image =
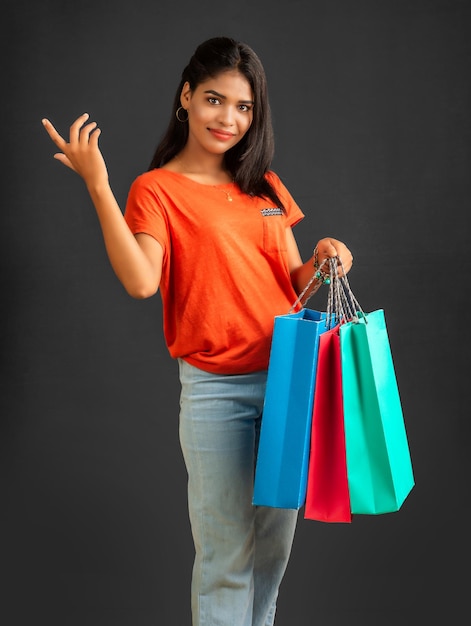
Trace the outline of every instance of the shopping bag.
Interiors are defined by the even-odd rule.
[[[339,325],[321,334],[319,340],[315,389],[311,433],[307,488],[304,515],[305,519],[327,522],[351,522],[350,501],[347,474],[341,370]]]
[[[340,338],[343,402],[348,482],[352,514],[378,514],[398,511],[414,485],[413,471],[401,403],[383,310],[379,309],[367,314],[359,314],[355,320],[340,325]]]
[[[308,459],[319,335],[326,330],[326,313],[305,308],[300,311],[275,317],[259,441],[254,483],[253,504],[281,508],[298,509],[304,504],[306,492]]]

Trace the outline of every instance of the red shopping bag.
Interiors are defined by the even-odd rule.
[[[347,473],[343,404],[339,325],[321,334],[319,338],[317,370],[311,430],[311,443],[309,456],[308,479],[304,518],[326,522],[351,522],[350,500]]]

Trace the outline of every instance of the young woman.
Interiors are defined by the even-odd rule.
[[[69,141],[62,138],[48,120],[42,120],[46,130],[60,151],[54,157],[79,174],[85,181],[100,222],[109,259],[120,281],[131,296],[145,299],[160,290],[164,315],[164,333],[170,354],[178,360],[181,384],[180,440],[188,473],[189,512],[196,553],[192,581],[193,626],[271,626],[274,622],[277,593],[289,558],[296,523],[297,511],[252,506],[253,478],[274,315],[286,314],[314,272],[313,265],[329,257],[340,256],[345,272],[351,268],[352,256],[346,245],[333,238],[318,240],[314,256],[303,264],[291,229],[304,216],[277,175],[269,169],[273,155],[273,137],[265,74],[260,60],[249,46],[222,36],[201,43],[184,70],[175,96],[172,119],[147,172],[140,175],[131,186],[124,216],[110,189],[107,170],[98,145],[100,131],[85,113],[71,125]]]

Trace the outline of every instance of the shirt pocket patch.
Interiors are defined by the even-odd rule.
[[[265,251],[269,253],[286,252],[287,248],[286,239],[284,214],[281,208],[268,208],[266,209],[262,209],[261,212],[263,219],[263,247]]]

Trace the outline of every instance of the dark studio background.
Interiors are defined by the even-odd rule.
[[[162,340],[160,297],[135,302],[125,294],[107,262],[96,216],[81,179],[52,159],[54,148],[39,121],[47,115],[64,134],[72,120],[87,110],[103,129],[100,143],[109,167],[112,185],[123,210],[130,182],[147,167],[168,115],[181,70],[200,41],[222,33],[248,42],[259,53],[268,74],[277,143],[275,168],[307,215],[295,231],[303,257],[308,258],[317,239],[328,234],[346,241],[356,257],[349,281],[364,310],[385,309],[417,483],[399,513],[375,517],[357,516],[351,525],[329,525],[300,519],[293,554],[279,598],[277,626],[359,626],[426,623],[455,624],[466,609],[467,572],[460,567],[469,560],[467,424],[469,416],[469,276],[470,136],[471,2],[454,0],[365,1],[305,0],[286,2],[243,0],[232,3],[180,0],[97,0],[24,2],[20,0],[2,3],[2,65],[1,352],[2,368],[0,406],[1,553],[0,622],[6,626],[46,623],[50,626],[189,626],[190,575],[193,553],[186,507],[186,477],[178,441],[178,387],[176,367]],[[313,305],[323,308],[322,294]]]

